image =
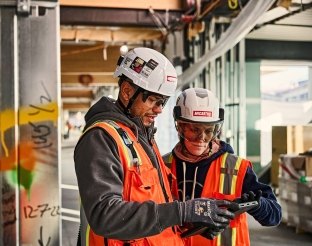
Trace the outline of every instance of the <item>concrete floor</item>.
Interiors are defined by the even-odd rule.
[[[297,234],[294,227],[290,227],[283,223],[276,227],[264,227],[262,226],[250,216],[248,218],[250,238],[251,246],[266,246],[270,245],[279,246],[293,246],[297,245],[304,246],[312,246],[312,233],[307,233],[302,232]]]
[[[62,153],[62,229],[62,246],[72,246],[76,245],[77,234],[79,225],[79,198],[73,160],[73,149],[74,143],[70,143],[63,144]],[[312,246],[312,233],[296,233],[295,228],[286,225],[282,223],[279,227],[263,227],[250,216],[248,218],[251,246],[265,246],[269,245],[280,246],[308,246]]]

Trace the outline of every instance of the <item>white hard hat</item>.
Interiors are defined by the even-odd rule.
[[[196,123],[219,123],[223,122],[223,116],[224,112],[223,109],[219,108],[219,101],[211,91],[207,89],[201,88],[190,88],[185,90],[181,93],[177,99],[176,104],[174,108],[174,119]]]
[[[142,47],[140,48],[135,48],[131,50],[120,60],[113,77],[119,77],[123,75],[131,79],[133,83],[145,90],[166,96],[170,96],[174,95],[177,85],[177,74],[175,69],[168,59],[163,55],[157,51],[149,48]]]

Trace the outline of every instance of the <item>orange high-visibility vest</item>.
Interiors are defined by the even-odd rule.
[[[96,127],[103,128],[117,143],[120,160],[124,171],[123,198],[126,201],[133,201],[142,202],[151,200],[159,204],[166,202],[162,189],[157,171],[141,145],[137,140],[131,129],[122,124],[111,121],[106,121],[102,122],[97,122],[86,130]],[[87,222],[83,209],[81,209],[82,216],[81,221],[81,239],[82,245],[91,246],[120,246],[124,245],[139,246],[181,246],[185,244],[172,227],[167,228],[159,234],[152,236],[135,240],[125,241],[105,238],[94,233]],[[166,192],[168,196],[169,202],[173,201],[168,180],[168,176],[170,173],[170,169],[166,167],[162,159],[158,148],[154,142],[153,148],[156,153]],[[133,160],[133,156],[128,146],[127,148],[124,137],[126,136],[128,142],[129,140],[136,154],[136,160]],[[118,132],[118,130],[122,129],[126,135],[122,138]],[[143,188],[149,187],[149,189],[145,189]],[[145,217],[149,215],[141,215]]]
[[[241,197],[242,193],[243,180],[247,170],[247,167],[251,167],[251,163],[249,161],[228,153],[225,153],[212,162],[205,179],[201,197],[231,200]],[[211,240],[205,238],[199,235],[193,236],[185,239],[186,246],[200,246],[204,245],[211,246],[250,246],[248,227],[246,216],[246,213],[243,213],[230,222],[230,227],[220,234],[215,239]],[[169,158],[169,163],[171,163],[171,171],[176,177],[176,162],[172,155]],[[177,182],[175,179],[171,187],[173,196],[178,198],[178,189]]]

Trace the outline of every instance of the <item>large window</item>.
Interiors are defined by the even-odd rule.
[[[311,83],[311,64],[284,64],[263,62],[261,66],[261,120],[257,123],[257,127],[261,132],[261,165],[266,165],[272,158],[272,134],[271,130],[273,126],[300,125],[308,124],[312,119]]]

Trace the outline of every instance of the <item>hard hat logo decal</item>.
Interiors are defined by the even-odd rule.
[[[150,59],[146,64],[146,66],[150,68],[152,70],[154,70],[158,65],[158,63],[152,59]]]
[[[144,66],[141,72],[141,75],[145,77],[146,78],[148,78],[152,71],[151,69],[146,66]]]
[[[145,65],[142,70],[141,72],[142,73],[140,74],[146,78],[148,78],[151,73],[158,65],[158,63],[152,59],[150,59]]]
[[[168,76],[167,77],[166,81],[169,82],[176,82],[177,77],[173,76],[166,75]]]
[[[124,62],[124,65],[128,67],[130,67],[131,64],[133,60],[128,57],[127,56]]]
[[[144,60],[139,57],[136,57],[133,61],[131,65],[130,64],[130,68],[136,72],[137,73],[141,73],[141,72],[143,68],[146,63]]]
[[[212,117],[212,112],[210,111],[193,111],[193,116],[201,116],[208,117]]]

